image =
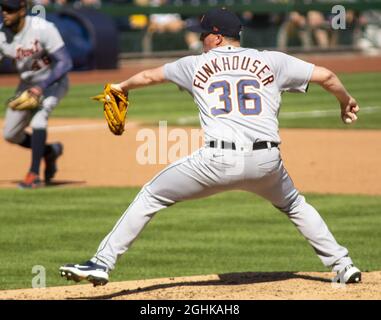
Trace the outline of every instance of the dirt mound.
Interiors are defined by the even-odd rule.
[[[90,284],[48,288],[44,289],[28,289],[0,291],[0,299],[85,299],[103,299],[136,300],[153,299],[164,300],[190,300],[194,299],[211,300],[265,300],[288,299],[319,299],[330,300],[353,299],[369,299],[376,300],[381,299],[381,271],[363,273],[362,283],[342,286],[331,282],[332,273],[311,273],[301,272],[295,273],[289,272],[255,273],[251,272],[200,276],[156,279],[120,282],[112,282],[104,287],[94,287]]]

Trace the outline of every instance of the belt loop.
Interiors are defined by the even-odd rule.
[[[271,143],[272,142],[268,142],[267,140],[266,144],[267,144],[268,151],[271,151],[271,146],[272,148]]]

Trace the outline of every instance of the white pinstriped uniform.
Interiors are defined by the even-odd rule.
[[[162,171],[146,184],[112,230],[101,243],[92,261],[106,266],[112,270],[119,256],[128,250],[131,245],[156,212],[180,201],[202,197],[228,190],[243,190],[255,193],[270,201],[273,205],[286,214],[311,245],[324,265],[335,271],[339,271],[352,262],[348,255],[347,249],[339,245],[318,213],[298,192],[283,165],[279,149],[268,145],[265,149],[253,150],[252,143],[262,141],[280,143],[277,118],[279,111],[282,91],[306,92],[314,65],[278,52],[260,52],[256,50],[227,46],[214,49],[200,55],[186,57],[165,65],[164,70],[166,78],[187,90],[193,97],[199,109],[200,122],[205,134],[206,145],[191,155],[172,164]],[[222,141],[235,143],[236,150],[219,148]],[[218,148],[212,148],[207,145],[214,140]]]

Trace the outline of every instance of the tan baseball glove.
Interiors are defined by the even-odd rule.
[[[30,88],[20,93],[8,100],[7,105],[8,107],[13,109],[14,110],[30,110],[39,107],[41,100],[41,92],[39,89],[35,88]]]
[[[123,135],[125,125],[129,103],[128,98],[123,92],[111,87],[111,84],[106,84],[103,93],[92,98],[92,99],[103,102],[104,110],[104,115],[107,122],[110,130],[113,134],[118,135]]]

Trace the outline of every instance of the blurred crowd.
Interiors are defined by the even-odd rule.
[[[291,38],[297,38],[302,46],[308,49],[314,47],[318,47],[323,49],[332,48],[342,45],[353,45],[365,51],[371,52],[372,50],[379,51],[381,48],[381,11],[373,10],[366,11],[359,13],[352,10],[346,10],[345,15],[345,29],[336,29],[332,27],[332,20],[336,17],[332,14],[326,14],[316,11],[309,11],[304,14],[297,12],[291,12],[284,20],[278,34],[278,48],[283,49],[288,47]]]
[[[33,0],[34,5],[35,4],[39,4],[45,6],[52,5],[56,7],[63,7],[61,6],[71,5],[75,7],[92,7],[97,9],[101,8],[101,0]]]
[[[353,45],[367,52],[379,51],[381,47],[381,11],[371,10],[359,13],[351,10],[346,10],[346,25],[345,30],[336,30],[330,25],[334,15],[317,11],[281,13],[259,14],[249,11],[241,13],[242,22],[246,29],[256,34],[255,39],[258,47],[265,47],[268,42],[269,35],[265,30],[272,28],[277,30],[273,42],[278,49],[285,50],[289,47],[300,46],[306,49],[315,48],[327,49],[336,47],[340,45]],[[161,13],[149,15],[137,14],[126,17],[115,18],[120,31],[134,31],[143,30],[146,34],[143,40],[143,47],[149,46],[152,36],[157,33],[184,33],[184,39],[189,49],[193,51],[200,51],[202,46],[197,35],[186,31],[186,27],[193,24],[199,23],[200,16],[188,16],[177,13]],[[202,4],[219,5],[222,1],[214,0],[103,0],[103,3],[114,3],[156,7],[163,6],[170,4],[180,6],[185,4],[198,5]],[[36,4],[62,6],[69,4],[78,7],[88,7],[101,8],[102,4],[101,0],[33,0]],[[225,0],[225,4],[234,4],[234,1]]]

